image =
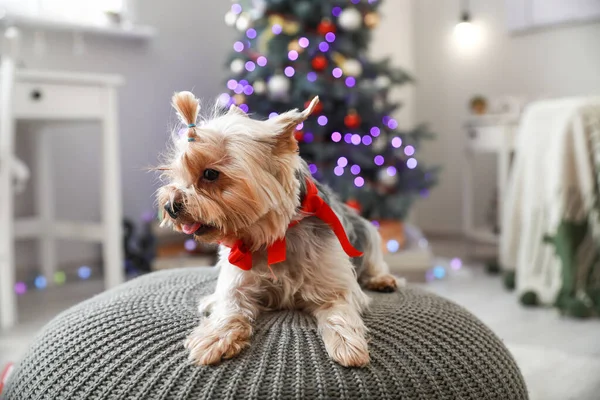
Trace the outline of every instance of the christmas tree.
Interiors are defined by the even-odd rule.
[[[360,210],[365,217],[372,219],[404,219],[416,197],[426,195],[436,181],[437,168],[426,168],[416,157],[422,141],[432,137],[424,125],[407,131],[399,129],[398,123],[391,115],[400,106],[387,98],[393,86],[411,83],[411,77],[401,69],[391,66],[389,60],[372,61],[366,55],[372,29],[379,23],[379,0],[265,0],[241,1],[232,4],[224,22],[240,31],[241,38],[233,44],[233,51],[226,63],[232,74],[227,81],[228,93],[223,93],[219,99],[224,108],[236,104],[255,118],[268,118],[293,108],[304,108],[316,94],[321,101],[313,115],[297,128],[296,138],[299,142],[301,155],[308,163],[315,178],[328,184],[350,205]]]

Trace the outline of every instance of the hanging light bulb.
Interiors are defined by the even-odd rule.
[[[471,47],[475,45],[478,41],[478,33],[476,27],[472,24],[469,8],[468,0],[464,0],[463,4],[463,8],[460,21],[454,28],[454,36],[460,46],[465,47]]]

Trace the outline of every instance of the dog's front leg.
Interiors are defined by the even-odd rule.
[[[313,311],[318,323],[318,328],[322,336],[327,352],[332,359],[342,365],[348,367],[362,367],[368,364],[370,359],[366,337],[367,330],[357,309],[348,302],[343,299],[339,299],[331,303],[323,304]]]
[[[185,347],[190,351],[189,358],[192,362],[198,365],[206,365],[215,364],[224,359],[232,358],[249,345],[250,338],[253,332],[253,322],[258,314],[258,306],[255,300],[255,283],[252,275],[241,270],[225,261],[220,262],[221,269],[215,293],[211,296],[214,301],[211,306],[211,315],[202,320],[199,326],[192,331],[185,341]]]

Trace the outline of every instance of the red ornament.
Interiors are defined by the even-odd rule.
[[[317,32],[321,35],[323,36],[330,32],[334,32],[336,31],[336,27],[334,23],[331,20],[327,19],[323,19],[319,24],[317,28]]]
[[[345,204],[349,207],[354,209],[360,213],[361,211],[361,204],[355,199],[348,199]]]
[[[321,71],[325,69],[327,67],[328,63],[327,59],[322,55],[319,55],[312,59],[312,65],[313,69],[317,71]]]
[[[351,129],[355,129],[359,127],[361,123],[361,119],[359,115],[355,112],[351,111],[344,119],[344,123],[347,127]]]
[[[323,107],[322,103],[319,102],[314,108],[313,110],[313,114],[319,114],[323,111]],[[310,105],[311,101],[309,100],[304,103],[304,108],[306,109]]]
[[[295,139],[299,142],[301,142],[303,139],[304,133],[301,131],[296,131],[294,134]]]

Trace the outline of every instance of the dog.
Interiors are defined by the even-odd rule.
[[[316,96],[304,111],[293,110],[264,121],[252,119],[235,104],[227,111],[197,123],[200,106],[198,99],[190,92],[180,92],[173,95],[172,104],[181,120],[187,127],[178,135],[173,135],[172,145],[159,168],[164,185],[157,190],[158,205],[163,212],[163,224],[194,237],[198,241],[219,244],[219,274],[215,292],[200,300],[199,312],[207,315],[185,340],[190,360],[197,365],[210,365],[234,357],[250,344],[254,322],[262,311],[287,309],[300,309],[314,316],[329,356],[344,367],[362,367],[369,363],[367,331],[361,315],[367,310],[370,299],[360,287],[388,293],[397,290],[400,281],[391,275],[383,257],[380,237],[375,227],[338,199],[327,186],[313,180],[307,164],[300,156],[294,133],[297,126],[309,117],[319,100]]]

